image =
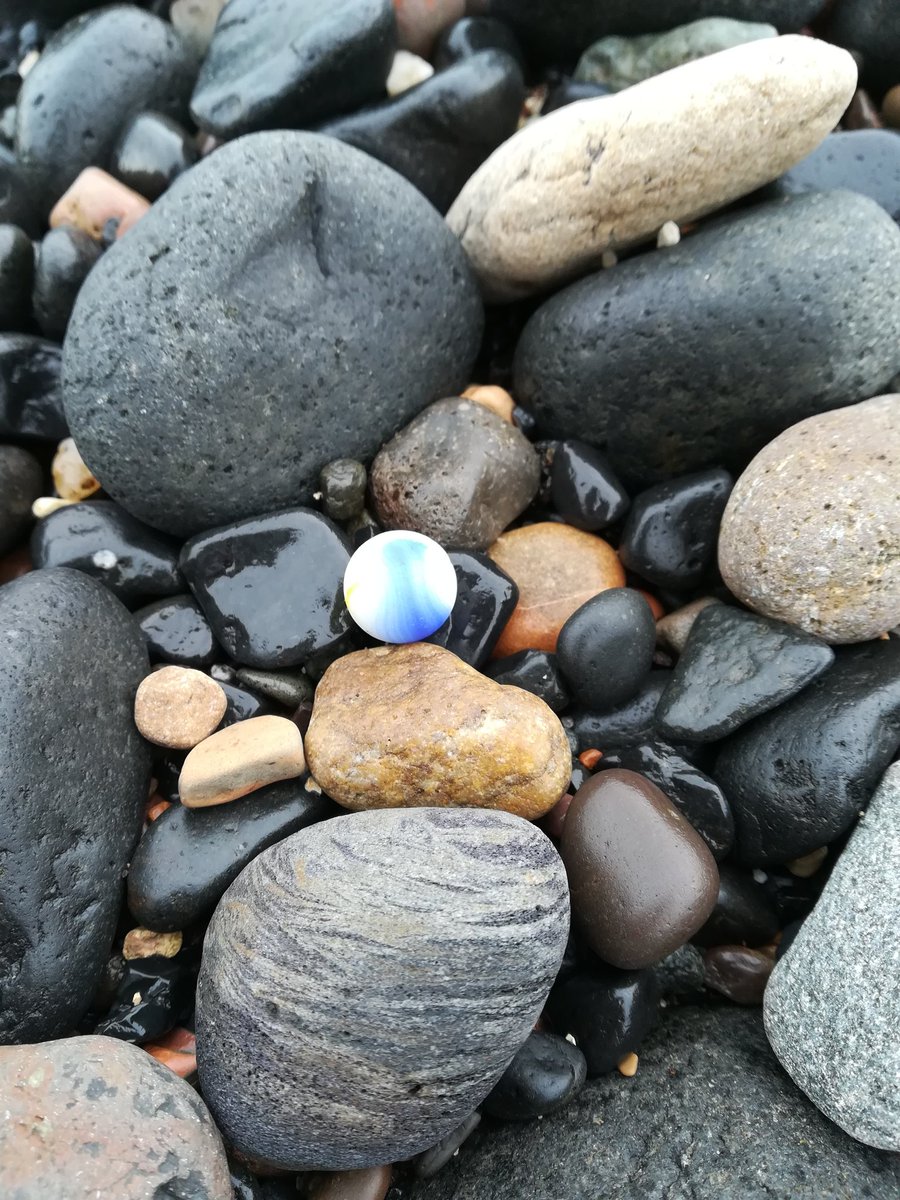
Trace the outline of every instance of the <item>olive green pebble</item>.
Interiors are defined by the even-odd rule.
[[[348,521],[358,516],[363,509],[367,479],[366,467],[360,462],[354,459],[344,458],[329,462],[320,472],[319,483],[322,494],[322,509],[328,517],[336,521]]]

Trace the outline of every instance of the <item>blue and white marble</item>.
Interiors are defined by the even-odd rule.
[[[409,531],[391,531],[377,535],[366,542],[352,555],[344,576],[344,597],[352,619],[370,636],[389,643],[405,643],[419,641],[435,632],[449,616],[457,597],[457,576],[449,556],[439,544],[427,536]]]

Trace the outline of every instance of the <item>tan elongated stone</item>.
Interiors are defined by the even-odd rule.
[[[458,234],[489,300],[510,300],[544,290],[600,265],[604,253],[654,238],[665,221],[686,222],[703,216],[774,179],[813,150],[834,127],[853,95],[858,72],[848,52],[816,39],[791,35],[739,46],[674,69],[611,96],[574,103],[532,123],[500,146],[468,181],[446,217],[451,228]]]
[[[289,719],[277,716],[259,716],[231,725],[207,738],[192,750],[185,759],[179,779],[179,793],[182,804],[192,808],[212,806],[239,798],[269,784],[300,776],[306,768],[302,738],[298,727]]]

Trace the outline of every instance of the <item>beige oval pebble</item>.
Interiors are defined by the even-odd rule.
[[[779,435],[754,458],[735,486],[723,516],[719,544],[719,565],[724,581],[737,598],[760,614],[790,622],[833,643],[866,641],[882,634],[900,622],[900,395],[888,395],[806,419]]]
[[[59,498],[70,501],[79,501],[85,499],[100,490],[101,485],[84,462],[72,437],[67,437],[60,442],[52,462],[52,475]]]
[[[666,221],[689,222],[773,180],[811,152],[836,125],[854,92],[858,70],[849,52],[813,38],[790,35],[736,47],[668,71],[614,95],[574,103],[530,124],[500,146],[472,176],[449,211],[447,221],[460,238],[490,300],[510,300],[538,292],[598,266],[605,250],[630,246],[655,237]]]
[[[124,938],[122,955],[126,961],[156,956],[171,958],[179,952],[182,946],[183,934],[179,931],[161,933],[141,927],[137,927],[129,931]]]
[[[135,722],[141,734],[155,744],[175,749],[190,749],[209,736],[222,720],[227,706],[227,698],[220,685],[201,671],[177,666],[166,666],[154,672],[141,682],[135,698]]]
[[[179,779],[179,795],[183,805],[194,808],[222,804],[241,797],[269,784],[300,776],[306,768],[302,738],[298,728],[291,720],[277,716],[260,716],[239,722],[213,734],[194,748],[185,759]]]

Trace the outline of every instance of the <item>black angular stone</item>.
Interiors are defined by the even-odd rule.
[[[219,650],[208,621],[194,599],[187,595],[180,595],[154,602],[136,611],[134,615],[145,637],[151,661],[198,668],[209,666],[216,660]]]
[[[834,652],[825,642],[788,624],[718,603],[702,611],[695,621],[657,712],[657,723],[662,734],[669,739],[706,742],[725,737],[746,722],[788,700],[828,668],[834,660]]]
[[[218,21],[191,100],[191,112],[198,126],[226,139],[261,129],[308,126],[334,115],[358,108],[382,95],[396,45],[396,28],[391,0],[336,0],[324,5],[318,0],[232,0]]]
[[[654,972],[649,969],[625,972],[599,963],[593,969],[576,971],[558,982],[551,991],[546,1010],[554,1029],[563,1035],[571,1034],[586,1060],[588,1078],[612,1071],[626,1055],[638,1051],[642,1042],[658,1021],[659,986]]]
[[[35,318],[44,336],[56,340],[62,340],[79,291],[88,274],[102,254],[102,245],[75,227],[62,226],[47,233],[38,247],[35,265],[32,303]]]
[[[513,394],[554,435],[578,437],[589,427],[592,441],[606,449],[625,483],[644,485],[713,466],[739,469],[773,437],[801,419],[880,394],[900,365],[900,230],[873,200],[850,192],[828,192],[788,198],[718,218],[663,254],[641,254],[562,289],[538,308],[526,326],[516,350]]]
[[[894,131],[870,129],[831,133],[814,151],[778,179],[767,192],[782,196],[845,188],[866,195],[882,206],[896,221],[900,221],[900,139]]]
[[[17,446],[0,446],[0,554],[4,554],[15,546],[27,531],[32,523],[31,507],[35,499],[43,493],[44,473],[38,461],[27,451]]]
[[[719,872],[720,884],[717,902],[712,914],[704,925],[691,939],[695,944],[706,947],[743,944],[753,947],[762,946],[772,942],[780,927],[779,916],[762,885],[756,882],[751,872],[731,863],[720,866]]]
[[[606,746],[620,747],[644,743],[656,736],[655,715],[660,697],[666,686],[671,673],[664,670],[655,670],[646,679],[635,696],[625,703],[605,712],[599,712],[588,709],[576,709],[572,711],[573,730],[577,740],[579,752],[592,748],[602,749]]]
[[[299,665],[315,654],[333,647],[349,634],[351,623],[343,597],[343,576],[351,553],[344,534],[327,518],[310,509],[293,508],[264,517],[250,518],[194,537],[184,545],[180,566],[223,649],[238,663],[263,669]]]
[[[833,841],[851,825],[868,800],[880,777],[900,747],[900,641],[891,639],[837,649],[834,665],[797,696],[738,731],[724,743],[713,773],[729,798],[737,823],[737,860],[751,866],[787,862]]]
[[[468,179],[495,148],[515,132],[525,94],[521,70],[516,60],[499,50],[486,50],[462,60],[384,103],[322,126],[321,131],[353,145],[390,166],[416,186],[444,214]]]
[[[246,688],[242,688],[225,682],[219,682],[226,695],[227,703],[226,712],[219,728],[224,728],[244,720],[263,715],[281,715],[280,709],[269,700]]]
[[[68,430],[63,408],[60,382],[61,352],[58,346],[46,340],[25,334],[0,333],[0,436],[13,436],[57,442],[67,436]]]
[[[134,694],[149,668],[139,629],[122,605],[96,582],[73,570],[35,571],[0,588],[0,726],[6,732],[0,744],[0,1014],[0,1043],[34,1042],[58,1036],[71,1029],[86,1010],[109,955],[120,906],[124,872],[141,827],[149,780],[150,755],[133,722]]]
[[[597,531],[618,520],[627,512],[630,502],[628,495],[605,455],[586,443],[574,439],[558,442],[554,449],[551,473],[551,495],[553,505],[559,515],[569,524],[586,531]]]
[[[652,740],[639,745],[603,749],[603,757],[598,764],[598,769],[621,768],[637,772],[653,782],[682,813],[705,841],[716,859],[723,859],[733,848],[735,833],[734,819],[726,797],[716,782],[664,741]]]
[[[158,596],[173,596],[184,590],[184,582],[178,568],[179,543],[145,526],[112,501],[88,501],[62,508],[37,523],[31,542],[32,559],[36,568],[69,567],[94,577],[124,602],[134,604]]]
[[[486,674],[502,685],[512,685],[539,696],[555,712],[561,712],[568,706],[570,699],[557,664],[556,655],[544,651],[524,650],[493,661],[485,669]]]
[[[511,578],[485,554],[475,551],[450,551],[449,556],[457,575],[458,585],[457,599],[446,623],[425,641],[443,646],[474,667],[479,668],[487,661],[518,601],[518,588]]]
[[[584,1055],[563,1037],[535,1031],[528,1038],[481,1106],[482,1112],[503,1120],[526,1120],[540,1117],[559,1109],[578,1092],[586,1079],[587,1066]]]
[[[131,1042],[143,1042],[163,1036],[173,1028],[182,1013],[186,1013],[192,1001],[198,964],[193,956],[183,952],[171,959],[160,956],[153,956],[128,962],[115,999],[107,1016],[94,1027],[97,1034]]]
[[[712,469],[655,485],[636,497],[626,520],[619,547],[619,554],[625,566],[653,584],[676,590],[689,589],[702,583],[714,566],[721,518],[734,483],[732,476],[723,469]]]
[[[111,173],[153,203],[177,178],[197,161],[197,152],[193,140],[178,122],[155,112],[143,112],[136,115],[125,127],[111,159]]]
[[[34,249],[30,237],[18,226],[4,223],[0,228],[0,329],[7,331],[18,331],[29,326],[31,314],[31,293],[34,274]],[[2,182],[0,182],[0,194],[2,194]]]
[[[565,622],[558,637],[557,656],[560,669],[575,698],[594,711],[607,711],[627,702],[637,695],[651,668],[656,638],[655,620],[646,599],[637,591],[629,588],[614,588],[601,593],[586,602]]]
[[[46,212],[87,165],[107,166],[122,127],[135,113],[149,109],[177,118],[183,117],[197,67],[191,52],[169,23],[130,5],[121,4],[75,18],[51,38],[23,84],[18,100],[16,148],[26,179],[42,211]]]
[[[341,810],[322,794],[306,791],[304,778],[265,787],[236,803],[193,810],[177,804],[149,824],[135,852],[128,878],[128,907],[138,923],[160,932],[182,930],[208,916],[228,886],[246,865],[264,849],[303,827],[337,814]]]
[[[459,61],[476,55],[483,50],[497,50],[504,51],[516,60],[523,70],[525,63],[521,45],[509,26],[503,22],[489,17],[474,16],[461,18],[441,34],[431,57],[436,71],[441,71]]]
[[[571,104],[585,99],[591,99],[610,94],[608,89],[602,85],[576,80],[568,76],[562,76],[552,83],[541,111],[543,116]]]

